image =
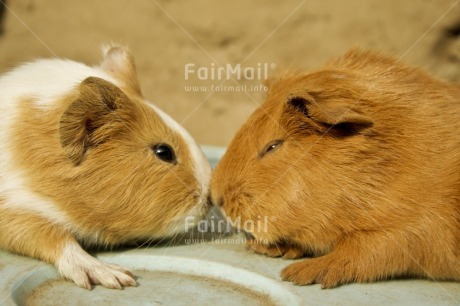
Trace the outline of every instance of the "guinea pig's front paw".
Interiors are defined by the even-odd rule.
[[[93,285],[101,285],[107,288],[116,289],[121,289],[127,286],[137,286],[133,273],[122,267],[112,264],[108,264],[100,261],[81,250],[77,252],[64,252],[57,263],[57,267],[59,272],[63,277],[72,281],[81,288],[91,289]]]
[[[298,247],[289,245],[283,243],[279,244],[264,244],[259,241],[255,240],[248,240],[246,244],[246,248],[253,251],[258,254],[266,255],[270,257],[282,257],[285,259],[294,259],[303,257],[304,251]]]
[[[121,289],[127,286],[137,286],[134,276],[130,271],[116,265],[108,264],[96,260],[97,262],[93,262],[89,264],[61,265],[59,267],[59,272],[63,277],[72,281],[79,286],[87,289],[91,289],[93,285],[101,285],[107,288],[116,289]]]
[[[321,257],[309,259],[291,264],[284,268],[281,273],[281,276],[284,281],[290,281],[297,285],[302,285],[321,284],[321,289],[333,288],[345,283],[352,281],[352,276],[348,277],[345,275],[344,270],[346,266],[345,263],[336,262],[325,256]]]

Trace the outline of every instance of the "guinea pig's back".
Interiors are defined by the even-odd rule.
[[[329,63],[330,67],[346,71],[352,71],[363,86],[362,99],[357,102],[374,121],[376,127],[383,136],[383,140],[395,141],[397,145],[405,151],[417,152],[423,155],[432,151],[436,154],[451,154],[460,148],[460,119],[460,85],[438,80],[429,75],[419,68],[403,64],[400,60],[384,56],[377,53],[358,50],[352,50],[336,60]]]
[[[18,104],[18,100],[25,99],[34,99],[36,106],[49,107],[53,107],[62,95],[68,93],[87,77],[92,76],[103,78],[112,82],[116,83],[111,77],[99,69],[93,68],[80,63],[68,60],[52,59],[43,59],[24,64],[0,77],[0,107],[6,110],[10,108],[14,110],[14,106]]]

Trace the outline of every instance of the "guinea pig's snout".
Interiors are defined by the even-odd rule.
[[[211,208],[213,207],[213,203],[212,198],[210,194],[208,194],[206,204],[206,208],[210,209]]]
[[[210,204],[222,209],[224,202],[224,200],[222,196],[213,197],[211,194],[208,199],[209,199]]]
[[[223,197],[219,197],[215,203],[216,206],[221,208],[222,207],[224,206],[224,199]]]

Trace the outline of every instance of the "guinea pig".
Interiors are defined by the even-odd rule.
[[[288,258],[313,257],[289,265],[281,271],[282,279],[299,285],[320,284],[322,288],[331,288],[351,282],[369,282],[400,277],[420,277],[435,280],[460,280],[460,86],[433,79],[417,68],[407,66],[394,59],[367,51],[353,50],[330,62],[323,68],[310,73],[288,73],[269,81],[266,100],[250,117],[237,133],[212,175],[211,194],[213,201],[234,223],[252,224],[248,231],[254,239],[247,246],[257,253]],[[266,220],[269,225],[254,227],[260,220]]]
[[[119,288],[136,285],[133,274],[125,268],[101,262],[84,251],[89,247],[110,247],[134,241],[165,238],[184,231],[184,220],[188,216],[197,221],[209,210],[208,197],[211,167],[197,144],[183,128],[164,112],[149,103],[142,97],[132,57],[126,47],[114,46],[106,49],[100,66],[92,67],[69,60],[45,59],[24,64],[0,77],[0,238],[0,247],[9,251],[39,259],[54,264],[62,277],[74,281],[78,286],[90,289],[92,285],[99,284],[109,288]]]

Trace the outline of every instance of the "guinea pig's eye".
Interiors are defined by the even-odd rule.
[[[162,143],[152,146],[152,150],[157,157],[161,160],[170,163],[176,163],[176,159],[174,151],[169,145]]]
[[[262,157],[266,154],[273,151],[279,147],[283,142],[282,140],[274,140],[267,144],[264,149],[261,153],[260,156]]]

